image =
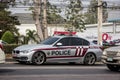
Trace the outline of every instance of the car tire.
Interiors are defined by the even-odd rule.
[[[44,63],[46,59],[46,57],[44,53],[40,52],[36,52],[36,54],[35,52],[32,58],[32,63],[35,64],[40,65]]]
[[[84,60],[84,64],[87,65],[94,65],[96,61],[96,56],[92,53],[87,53],[85,56]]]
[[[107,68],[108,66],[109,70],[114,71],[119,71],[120,70],[120,66],[116,65],[107,64]]]

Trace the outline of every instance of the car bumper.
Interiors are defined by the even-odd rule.
[[[29,61],[27,56],[22,56],[24,57],[13,57],[13,59],[15,59],[17,61]]]
[[[34,51],[32,51],[28,53],[18,53],[20,54],[12,53],[13,60],[14,59],[17,61],[29,61],[29,63],[32,59],[32,55],[34,54]]]
[[[101,61],[106,64],[116,65],[120,65],[120,57],[118,57],[110,58],[106,56],[102,56],[102,57]]]

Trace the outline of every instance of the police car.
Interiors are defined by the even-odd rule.
[[[42,64],[48,62],[70,63],[72,62],[76,63],[80,63],[84,64],[91,65],[95,64],[96,61],[100,61],[102,53],[102,49],[101,46],[99,46],[93,43],[88,41],[88,40],[75,36],[53,36],[43,41],[39,44],[29,45],[23,45],[16,48],[12,51],[13,58],[17,61],[21,63],[22,62],[27,62],[35,64]]]

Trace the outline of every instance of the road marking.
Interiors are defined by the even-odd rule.
[[[39,77],[47,77],[45,78],[50,77],[70,77],[68,78],[73,77],[80,77],[78,78],[83,77],[119,77],[120,75],[118,74],[112,75],[114,74],[86,74],[88,75],[81,74],[83,75],[75,74],[47,74],[43,75],[3,75],[1,76],[0,74],[0,78],[4,77],[5,78],[15,78],[20,77],[24,78],[22,77],[26,78],[30,77],[28,78]]]
[[[98,67],[94,66],[86,66],[88,67],[84,66],[61,66],[63,67],[59,66],[36,66],[38,67],[34,66],[24,66],[20,67],[0,67],[0,69],[107,69],[107,67],[105,66],[96,66]]]

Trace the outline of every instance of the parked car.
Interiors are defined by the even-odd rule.
[[[104,40],[102,42],[103,46],[114,46],[116,44],[112,41],[108,42]],[[96,40],[91,41],[95,44],[97,44],[98,41]]]
[[[85,39],[75,36],[54,36],[50,37],[39,44],[29,45],[23,45],[16,48],[11,52],[13,52],[12,55],[15,60],[21,63],[22,62],[27,62],[35,64],[42,64],[46,62],[56,62],[69,63],[73,62],[71,63],[80,63],[84,64],[91,65],[95,64],[96,61],[100,61],[101,60],[102,52],[102,47],[92,43],[92,42],[89,41]]]
[[[116,47],[111,47],[104,50],[102,57],[102,62],[106,64],[108,68],[112,71],[119,71],[120,69],[120,46],[114,46]]]
[[[0,40],[0,44],[8,44],[8,43],[2,40]]]
[[[5,53],[4,53],[2,44],[0,44],[0,63],[5,63]]]

